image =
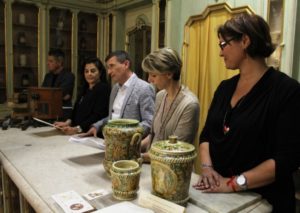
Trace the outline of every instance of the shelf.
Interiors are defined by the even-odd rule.
[[[14,70],[15,68],[17,72],[17,68],[18,70],[23,69],[28,71],[31,70],[29,71],[33,71],[39,68],[35,66],[34,67],[30,66],[22,66],[16,65],[18,66],[14,66]]]
[[[65,29],[55,28],[51,27],[50,29],[51,33],[54,32],[58,32],[67,33],[71,33],[71,30]]]
[[[30,49],[31,48],[37,49],[37,46],[29,45],[17,44],[13,44],[13,48],[15,49],[22,48]]]
[[[97,34],[97,32],[93,32],[83,31],[78,31],[78,35],[80,36],[84,35],[89,36],[96,36]]]
[[[89,53],[93,52],[97,52],[96,51],[94,48],[93,50],[89,49],[78,49],[79,54],[80,53],[85,52]]]
[[[24,28],[28,28],[28,30],[35,29],[37,30],[38,26],[36,25],[22,24],[18,23],[14,23],[13,26],[13,27]]]
[[[33,85],[31,85],[27,87],[18,87],[20,86],[14,87],[15,88],[13,89],[18,91],[27,89],[31,87],[33,87]]]

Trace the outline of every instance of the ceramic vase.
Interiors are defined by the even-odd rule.
[[[117,199],[120,200],[132,200],[136,198],[139,187],[140,174],[141,172],[139,164],[135,161],[131,160],[120,160],[122,161],[117,161],[113,163],[111,169],[110,169],[112,185],[113,196]]]
[[[19,23],[21,24],[25,24],[26,20],[26,17],[24,13],[20,13],[19,16]]]
[[[113,162],[121,160],[135,160],[141,164],[142,161],[140,153],[140,143],[142,138],[143,132],[143,128],[139,125],[139,121],[130,119],[116,119],[108,121],[107,125],[103,128],[103,132],[105,143],[106,148],[105,153],[105,157],[103,161],[103,165],[106,172],[110,177],[110,169]]]
[[[195,147],[192,145],[184,142],[178,141],[176,136],[170,136],[168,140],[153,142],[150,149],[149,154],[151,161],[152,190],[153,194],[160,197],[173,202],[177,204],[185,206],[189,198],[189,189],[191,176],[193,168],[193,163],[196,156]]]

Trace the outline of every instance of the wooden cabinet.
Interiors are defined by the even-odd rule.
[[[76,86],[82,84],[82,79],[80,74],[82,70],[81,66],[84,58],[91,56],[96,56],[102,59],[107,55],[108,51],[107,49],[100,50],[100,43],[103,46],[108,43],[108,17],[104,15],[102,5],[98,3],[85,3],[82,1],[71,1],[59,0],[55,1],[35,0],[0,0],[0,110],[8,108],[4,103],[13,101],[15,93],[31,87],[37,87],[41,85],[45,74],[48,72],[47,67],[47,63],[48,51],[52,49],[62,49],[65,54],[65,69],[74,73],[76,78]],[[77,93],[78,86],[75,89],[73,94]]]
[[[89,57],[96,57],[97,55],[97,51],[96,47],[97,41],[97,15],[88,13],[80,12],[78,15],[78,60],[77,81],[77,91],[79,92],[81,91],[84,80],[83,70],[84,70],[83,64],[85,59]]]
[[[64,65],[65,69],[71,71],[71,40],[72,26],[71,22],[72,16],[71,11],[64,9],[55,8],[55,7],[50,9],[50,49],[60,49],[64,52],[65,56],[65,60]]]
[[[38,9],[35,5],[18,2],[12,3],[12,21],[13,43],[13,82],[14,92],[20,92],[30,86],[38,86],[38,55],[37,51],[38,43]]]
[[[5,48],[4,29],[4,4],[1,0],[0,2],[0,104],[4,103],[6,100],[6,83],[5,66]]]

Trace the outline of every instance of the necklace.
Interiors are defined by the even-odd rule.
[[[168,114],[168,113],[172,107],[174,102],[175,102],[176,99],[181,90],[181,86],[180,86],[174,98],[171,102],[172,103],[166,103],[167,101],[167,93],[164,100],[162,112],[161,117],[161,123],[163,123],[163,122],[167,116]]]
[[[238,102],[237,102],[236,106],[232,108],[230,104],[229,103],[229,107],[227,107],[223,120],[223,124],[222,126],[223,128],[223,132],[225,136],[230,130],[230,122],[232,114],[232,113],[235,109],[239,108],[243,101],[244,101],[245,97],[244,95],[243,98],[242,96]]]

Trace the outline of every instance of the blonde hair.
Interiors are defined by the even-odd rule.
[[[164,73],[169,72],[173,74],[173,80],[177,81],[180,79],[180,75],[182,66],[182,62],[177,52],[170,48],[166,47],[161,49],[154,51],[146,56],[143,60],[142,63],[142,69],[146,72],[153,72]]]

